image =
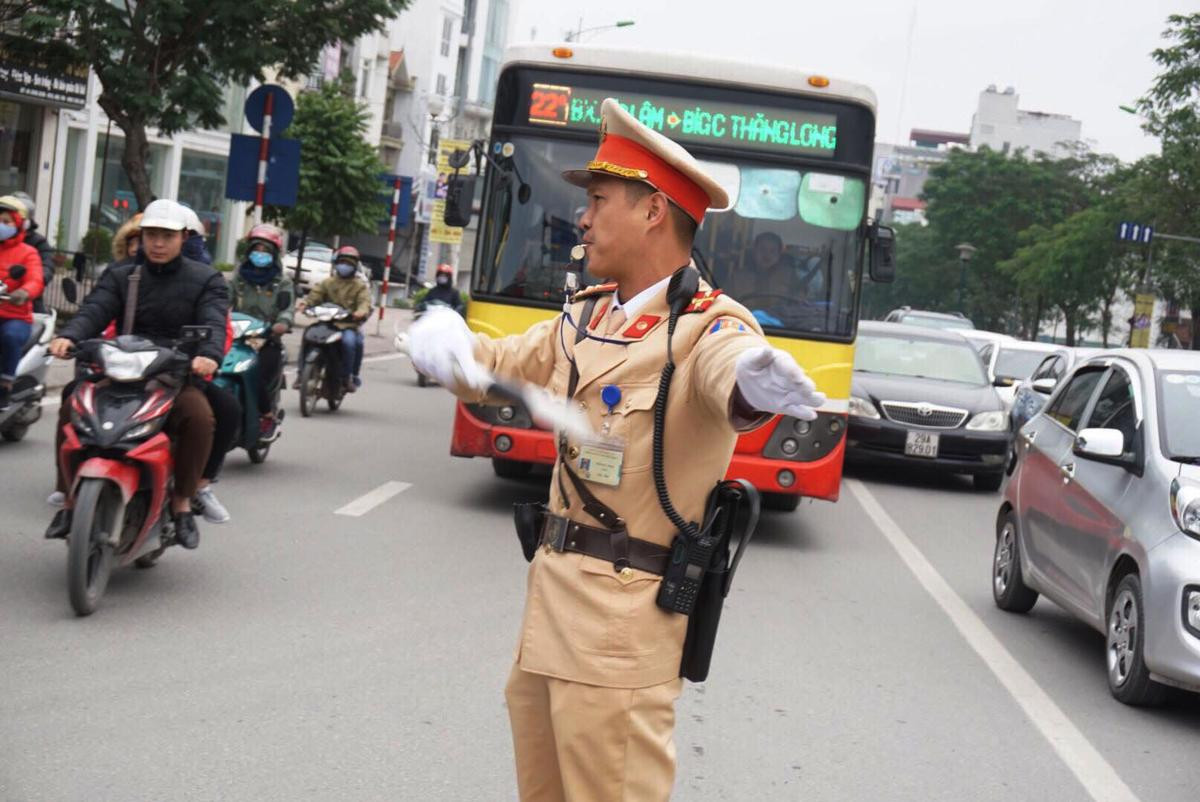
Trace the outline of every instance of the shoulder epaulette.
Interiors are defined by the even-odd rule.
[[[719,289],[712,290],[702,290],[696,293],[688,307],[684,308],[684,313],[694,313],[707,311],[722,293],[724,292]]]
[[[571,304],[595,296],[616,291],[619,285],[616,282],[592,285],[577,292],[571,297]]]

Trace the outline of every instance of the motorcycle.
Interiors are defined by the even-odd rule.
[[[23,347],[22,354],[14,379],[8,406],[0,409],[0,437],[9,442],[19,442],[26,434],[31,425],[40,419],[42,411],[41,402],[45,394],[45,376],[51,360],[48,350],[56,325],[57,313],[53,310],[46,314],[34,314],[32,332]],[[0,280],[0,305],[9,300],[9,288]]]
[[[279,438],[284,412],[279,406],[279,396],[286,382],[281,373],[278,383],[271,390],[272,410],[259,410],[258,404],[259,366],[257,352],[266,340],[279,337],[271,332],[269,324],[251,316],[236,312],[232,314],[233,342],[213,380],[217,385],[233,393],[241,405],[243,412],[232,448],[244,447],[251,462],[258,465],[265,461],[273,442]],[[265,438],[260,425],[261,416],[269,411],[273,413],[277,424],[273,433]],[[283,292],[276,297],[276,306],[280,311],[287,309],[291,302],[290,294]]]
[[[122,335],[113,340],[96,339],[83,341],[74,348],[79,381],[68,400],[70,419],[58,457],[67,481],[69,507],[73,510],[68,542],[68,586],[70,602],[77,615],[87,616],[96,610],[114,566],[150,567],[176,539],[170,501],[174,462],[171,441],[162,429],[180,391],[190,379],[192,357],[183,349],[208,339],[211,333],[206,326],[184,326],[181,339],[171,347],[162,347],[138,335]]]
[[[302,314],[318,319],[307,327],[303,333],[297,384],[300,396],[300,409],[303,417],[310,417],[320,399],[325,399],[331,411],[337,411],[346,393],[343,378],[341,344],[343,331],[332,324],[350,318],[350,311],[334,303],[325,303],[312,307],[306,307]]]

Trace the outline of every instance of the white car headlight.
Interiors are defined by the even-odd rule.
[[[1170,492],[1170,505],[1172,514],[1176,523],[1180,530],[1196,538],[1200,538],[1200,488],[1190,485],[1180,483],[1178,479],[1172,481]]]
[[[873,402],[868,399],[852,395],[849,397],[849,405],[848,407],[849,415],[871,419],[880,419],[880,415]]]
[[[148,351],[126,352],[112,345],[104,345],[101,349],[101,355],[104,367],[104,372],[107,377],[115,381],[136,381],[142,379],[146,370],[158,357],[158,350]]]
[[[990,411],[976,414],[968,423],[966,427],[968,430],[983,431],[1001,431],[1008,428],[1008,418],[1006,413],[1002,411]]]

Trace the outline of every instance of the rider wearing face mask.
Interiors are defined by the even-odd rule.
[[[344,380],[347,392],[353,392],[362,384],[360,374],[363,355],[363,340],[359,325],[369,317],[371,306],[368,284],[358,278],[357,271],[360,258],[357,249],[351,246],[343,246],[334,253],[332,274],[311,290],[309,294],[296,305],[296,311],[301,312],[305,307],[328,302],[336,304],[350,311],[350,318],[333,323],[344,332],[341,341],[343,352],[342,363]]]
[[[275,227],[268,224],[260,224],[251,229],[247,237],[249,248],[231,283],[231,305],[234,311],[250,315],[270,324],[273,336],[267,339],[258,351],[259,367],[258,408],[265,411],[260,423],[264,437],[269,437],[274,433],[277,422],[271,410],[271,388],[277,384],[283,367],[283,350],[279,337],[290,329],[294,321],[295,295],[293,282],[283,274],[280,255],[283,245],[283,234]],[[275,299],[285,291],[292,300],[286,309],[280,310]]]
[[[24,242],[25,209],[20,200],[12,196],[0,197],[0,280],[5,286],[9,298],[0,301],[0,408],[7,406],[12,385],[21,357],[22,349],[32,330],[32,302],[41,295],[44,285],[41,261],[36,250]]]
[[[434,287],[429,290],[425,297],[425,304],[433,302],[443,303],[461,314],[464,306],[460,293],[453,285],[453,268],[447,264],[442,264],[437,267]]]

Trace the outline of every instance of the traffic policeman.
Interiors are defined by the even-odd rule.
[[[689,265],[693,239],[707,209],[728,208],[728,194],[682,147],[639,123],[610,98],[602,104],[601,142],[596,157],[583,168],[563,173],[566,180],[587,189],[587,209],[580,222],[590,272],[608,282],[578,292],[557,318],[537,324],[521,335],[497,339],[471,334],[459,315],[435,308],[410,328],[408,349],[415,367],[470,402],[488,402],[493,377],[536,385],[567,399],[587,416],[596,437],[582,438],[561,434],[543,535],[529,569],[524,619],[506,694],[513,735],[520,798],[525,802],[652,802],[669,799],[675,777],[674,704],[681,690],[680,665],[689,618],[657,604],[670,546],[679,528],[673,520],[701,521],[710,489],[724,476],[737,436],[779,413],[812,420],[825,398],[787,352],[769,347],[754,317],[741,304],[700,282],[676,298]],[[666,398],[660,475],[677,518],[670,517],[652,472],[655,407],[667,358],[676,365]]]

